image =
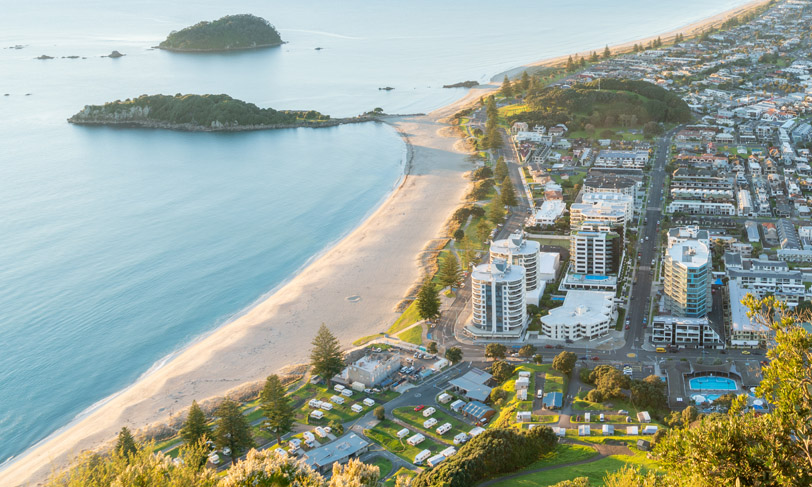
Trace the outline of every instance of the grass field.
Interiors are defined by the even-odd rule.
[[[387,458],[380,456],[373,458],[372,462],[368,462],[372,465],[378,466],[380,471],[380,479],[384,478],[390,474],[392,470],[393,466],[392,462]]]
[[[423,326],[419,325],[398,334],[398,338],[406,342],[411,343],[417,345],[422,345],[422,340]]]
[[[422,412],[414,411],[413,407],[408,406],[395,409],[393,413],[395,417],[415,428],[418,431],[427,435],[441,438],[446,442],[451,443],[456,434],[469,431],[473,427],[453,417],[441,410],[437,410],[431,417],[437,420],[437,424],[431,428],[427,429],[423,427],[423,422],[430,418],[423,417]],[[443,435],[438,435],[435,431],[437,427],[447,422],[452,425],[452,429]]]
[[[401,476],[405,476],[409,478],[413,478],[417,475],[414,471],[404,468],[406,467],[401,467],[393,476],[384,483],[384,487],[394,487],[396,483],[396,479]]]
[[[420,320],[419,318],[416,301],[407,308],[389,329],[387,333],[391,335],[394,335]]]
[[[412,446],[407,443],[406,439],[414,434],[413,430],[405,439],[398,439],[396,435],[403,427],[398,424],[388,420],[384,420],[371,429],[363,431],[365,435],[378,443],[386,449],[402,458],[412,464],[416,455],[425,449],[430,449],[434,454],[438,453],[445,447],[438,444],[428,437],[417,446]]]
[[[375,339],[383,337],[383,333],[378,333],[376,334],[370,335],[362,337],[358,339],[353,342],[353,345],[358,346],[364,345]]]

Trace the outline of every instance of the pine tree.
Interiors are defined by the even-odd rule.
[[[603,59],[609,59],[611,56],[611,52],[608,46],[607,44],[603,52]]]
[[[457,247],[461,252],[462,266],[466,269],[474,262],[475,256],[475,252],[472,247],[472,244],[469,238],[465,235],[460,241]]]
[[[501,94],[507,98],[511,98],[513,95],[513,89],[510,81],[507,75],[505,75],[501,89]]]
[[[499,157],[493,172],[495,181],[500,181],[504,180],[504,178],[508,176],[508,169],[504,157]]]
[[[445,254],[441,260],[438,272],[438,278],[442,287],[454,287],[460,280],[462,276],[462,271],[457,257],[452,251]]]
[[[570,55],[568,58],[566,65],[566,71],[569,72],[573,71],[574,69],[574,64],[572,56]]]
[[[313,370],[313,374],[321,376],[327,383],[344,368],[344,363],[338,339],[331,333],[323,322],[312,342],[313,348],[310,355],[311,363]]]
[[[489,235],[491,231],[491,227],[488,222],[487,218],[483,218],[477,225],[476,229],[477,235],[480,241],[485,242]]]
[[[587,59],[586,57],[582,57],[580,60],[580,67],[585,67],[587,64]]]
[[[196,445],[202,440],[210,439],[212,435],[211,429],[207,423],[205,415],[195,400],[193,401],[183,426],[180,431],[180,435],[186,445]]]
[[[117,440],[114,450],[116,454],[124,458],[129,462],[129,459],[137,453],[138,449],[134,438],[129,429],[126,426],[121,428]]]
[[[265,420],[263,425],[269,429],[277,438],[277,443],[281,444],[281,436],[290,432],[294,423],[294,412],[290,405],[285,389],[278,376],[274,374],[268,377],[260,395],[261,407]]]
[[[501,188],[501,203],[505,206],[510,206],[508,207],[516,206],[518,203],[515,190],[511,181],[509,177],[506,177],[503,181]]]
[[[530,78],[527,72],[528,71],[523,71],[520,84],[522,91],[527,92],[530,86]]]
[[[499,198],[493,198],[488,205],[487,210],[487,219],[494,223],[494,224],[498,224],[502,222],[505,216],[505,210]]]
[[[420,318],[426,320],[434,319],[440,316],[440,302],[437,291],[434,285],[429,278],[427,278],[420,290],[417,297],[417,308]]]
[[[591,54],[590,58],[590,62],[595,63],[599,61],[599,58],[596,52],[594,50]]]
[[[218,418],[214,434],[214,440],[219,449],[230,448],[230,457],[233,465],[237,459],[247,450],[255,446],[251,433],[250,426],[246,418],[241,412],[237,403],[229,399],[225,399],[215,412]]]

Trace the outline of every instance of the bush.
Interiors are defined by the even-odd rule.
[[[597,389],[591,389],[586,396],[586,399],[591,402],[599,403],[603,401],[603,394]]]
[[[579,377],[580,381],[586,384],[593,384],[595,383],[591,381],[591,373],[592,371],[588,368],[584,367],[579,369]]]
[[[549,427],[537,427],[531,430],[519,432],[508,428],[490,429],[472,439],[459,449],[458,453],[434,468],[425,470],[418,475],[412,483],[412,487],[468,487],[476,484],[487,478],[518,470],[539,459],[543,455],[553,451],[557,444],[557,438]]]
[[[383,406],[379,406],[375,408],[373,413],[375,417],[379,420],[384,420],[385,418],[385,410]]]

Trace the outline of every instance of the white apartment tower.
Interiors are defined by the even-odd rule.
[[[472,298],[473,326],[471,331],[475,334],[489,336],[512,335],[516,336],[521,334],[527,321],[525,287],[525,269],[521,266],[513,265],[502,259],[496,259],[491,262],[476,266],[472,273]]]

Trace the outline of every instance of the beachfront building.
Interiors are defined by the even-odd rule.
[[[614,301],[615,293],[598,291],[582,291],[574,290],[568,292],[562,306],[550,310],[546,316],[541,317],[541,330],[544,337],[557,340],[564,340],[593,339],[607,334],[614,323],[614,316],[615,306]]]
[[[656,346],[668,345],[681,346],[715,348],[721,348],[723,344],[720,334],[714,328],[706,317],[692,318],[669,316],[655,316],[652,321],[651,341]]]
[[[712,304],[711,295],[711,270],[710,247],[705,243],[698,240],[691,239],[671,245],[665,255],[664,287],[666,307],[673,315],[683,317],[703,317],[709,312]]]
[[[510,235],[507,239],[497,240],[491,243],[490,248],[490,259],[492,262],[499,259],[507,261],[511,265],[524,267],[525,271],[525,290],[530,293],[538,289],[540,284],[539,277],[539,263],[540,245],[538,242],[525,239],[523,233],[519,232]]]
[[[743,258],[739,253],[726,252],[724,256],[725,267],[730,281],[735,281],[739,287],[759,298],[769,295],[773,295],[784,301],[790,306],[795,306],[805,299],[806,293],[806,287],[804,283],[804,273],[799,270],[791,270],[786,262],[761,259]]]
[[[385,380],[401,366],[400,357],[395,354],[385,352],[378,354],[364,356],[348,366],[342,374],[343,377],[348,384],[358,383],[362,384],[366,387],[373,387],[378,385]]]
[[[502,259],[495,259],[491,262],[475,267],[472,273],[472,324],[466,329],[473,335],[479,337],[518,337],[523,333],[527,320],[526,305],[525,270],[523,266],[513,265]]]

